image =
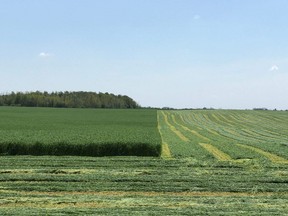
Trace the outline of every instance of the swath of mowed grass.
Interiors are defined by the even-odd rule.
[[[157,127],[157,114],[155,110],[136,109],[138,110],[126,109],[64,109],[44,108],[0,107],[0,153],[10,155],[74,155],[97,156],[129,155],[148,156],[159,156],[161,152],[161,139]]]
[[[287,135],[288,131],[288,112],[258,111],[224,110],[168,110],[158,112],[158,116],[162,137],[168,145],[171,155],[178,157],[193,157],[198,160],[212,160],[231,161],[238,162],[244,160],[256,159],[267,160],[276,163],[287,163],[288,148],[288,139]],[[185,136],[185,140],[178,139]]]
[[[1,156],[0,161],[0,215],[55,215],[72,214],[85,215],[89,214],[110,215],[237,215],[240,211],[242,215],[285,215],[288,209],[287,202],[288,198],[287,183],[288,171],[287,166],[281,165],[274,167],[269,164],[259,168],[255,163],[239,164],[233,164],[226,162],[198,162],[190,158],[186,158],[171,160],[165,160],[154,157],[89,157],[67,156],[60,157],[54,156]]]

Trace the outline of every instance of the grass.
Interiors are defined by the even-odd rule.
[[[232,159],[231,157],[223,152],[216,148],[212,145],[211,144],[199,143],[199,144],[209,152],[217,159],[221,161],[231,161]]]
[[[288,159],[288,112],[262,111],[217,110],[186,110],[182,111],[158,111],[158,118],[162,138],[168,145],[173,156],[177,158],[188,157],[194,157],[200,160],[215,160],[219,159],[217,152],[232,160],[254,159],[267,160],[271,160],[286,163]],[[187,139],[185,140],[181,139],[180,134]]]
[[[247,161],[243,163],[217,162],[197,161],[193,158],[187,158],[171,160],[164,160],[159,158],[145,157],[87,157],[65,156],[60,157],[52,156],[1,156],[0,161],[0,215],[39,215],[88,214],[121,215],[217,215],[285,215],[287,211],[288,193],[287,189],[288,167],[283,165],[276,165],[272,163],[260,163],[256,161]]]
[[[0,153],[11,155],[23,155],[27,154],[34,155],[74,155],[93,156],[126,155],[151,156],[159,156],[161,152],[161,141],[159,133],[157,129],[157,114],[155,110],[147,110],[143,109],[133,110],[97,109],[65,109],[4,107],[0,107]]]
[[[81,145],[94,134],[103,134],[93,141],[94,146],[108,145],[104,140],[114,140],[112,135],[123,128],[123,140],[143,140],[133,143],[160,143],[160,138],[152,142],[159,130],[162,141],[162,157],[147,157],[127,156],[116,157],[58,156],[4,155],[0,156],[0,215],[140,215],[270,215],[288,215],[288,184],[287,147],[288,117],[287,112],[270,112],[218,110],[202,111],[159,111],[157,118],[154,110],[140,110],[118,113],[111,110],[57,110],[36,109],[32,111],[23,109],[15,116],[15,110],[10,111],[3,107],[0,113],[1,120],[6,118],[9,124],[1,122],[1,134],[19,135],[18,131],[34,131],[27,139],[42,138],[42,145],[47,145],[62,134],[71,141],[66,147]],[[0,140],[14,140],[16,136],[0,136]],[[105,136],[104,130],[112,127],[111,136]],[[82,131],[83,139],[74,139],[78,131]],[[25,120],[30,122],[25,127],[18,122]],[[40,130],[45,136],[36,136]],[[49,137],[48,131],[52,131],[54,135]],[[26,139],[22,132],[22,140]],[[34,126],[41,124],[40,128]]]

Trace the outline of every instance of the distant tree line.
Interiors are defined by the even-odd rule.
[[[139,108],[140,106],[131,98],[125,95],[116,95],[109,93],[102,93],[78,91],[68,92],[70,91],[60,92],[55,92],[49,93],[45,91],[43,92],[38,91],[34,92],[13,92],[6,94],[0,95],[0,106],[16,106],[39,107],[47,107],[70,108]]]
[[[263,111],[267,111],[269,109],[265,108],[253,108],[253,110],[257,111],[261,111],[259,110]]]

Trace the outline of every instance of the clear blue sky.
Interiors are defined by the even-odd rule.
[[[143,106],[168,107],[182,108],[186,107],[245,108],[264,107],[288,110],[288,0],[282,0],[0,0],[0,93],[15,91],[66,91],[84,91],[107,92],[130,96]]]

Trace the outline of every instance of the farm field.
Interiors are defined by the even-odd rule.
[[[288,112],[256,111],[211,110],[158,111],[156,116],[156,110],[141,110],[146,113],[141,121],[148,121],[150,114],[157,123],[162,141],[162,157],[146,157],[128,156],[112,157],[58,156],[4,155],[0,156],[0,215],[49,215],[78,214],[112,215],[287,215],[288,209],[288,152],[287,148],[288,120]],[[2,121],[5,116],[12,122],[7,113],[1,113],[1,130],[8,127]],[[150,130],[157,128],[157,124],[149,123]],[[85,120],[91,119],[91,110],[87,110],[88,114]],[[132,122],[135,128],[138,122]],[[65,114],[57,116],[62,119]],[[10,130],[16,129],[14,124]],[[147,139],[146,136],[138,139]],[[84,111],[80,116],[86,115]],[[68,124],[72,122],[71,118]]]
[[[161,140],[157,128],[157,115],[156,110],[134,109],[135,110],[123,109],[74,109],[7,107],[0,107],[0,153],[11,155],[23,155],[27,154],[32,155],[83,155],[90,156],[125,155],[159,156],[161,149]]]
[[[0,215],[59,215],[68,214],[77,215],[81,214],[114,215],[255,215],[287,215],[288,209],[288,165],[280,165],[267,162],[263,164],[254,162],[234,163],[219,161],[215,163],[197,161],[192,158],[165,160],[159,158],[141,157],[99,157],[53,156],[1,156],[0,161]]]
[[[279,164],[288,164],[288,112],[260,111],[221,110],[184,110],[182,111],[158,111],[159,130],[162,135],[163,142],[170,152],[170,156],[175,158],[192,157],[198,160],[203,161],[203,160],[241,162],[249,160],[257,160],[265,162],[267,160]]]

